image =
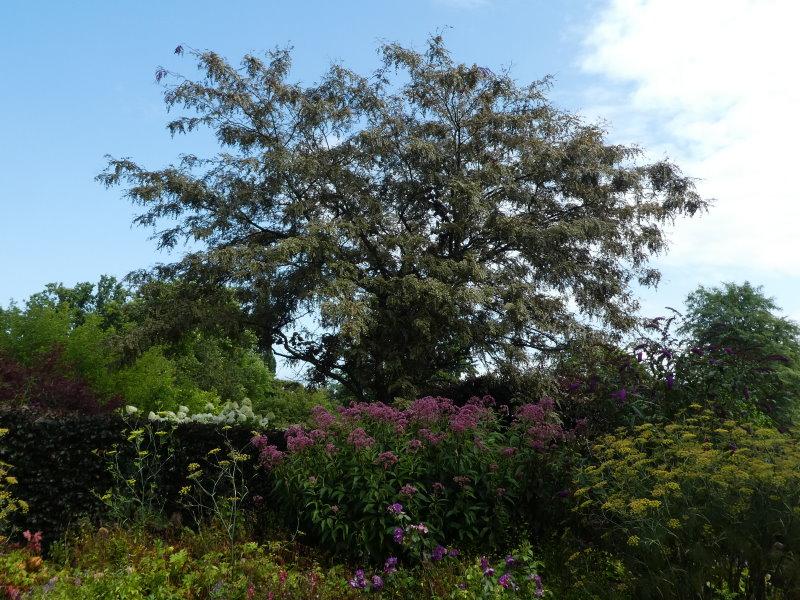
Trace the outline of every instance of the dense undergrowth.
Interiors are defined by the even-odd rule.
[[[211,416],[196,415],[189,407],[148,416],[144,406],[77,414],[75,407],[85,400],[83,388],[48,384],[50,405],[14,402],[43,390],[34,375],[18,394],[7,394],[19,381],[4,371],[5,398],[14,397],[0,415],[0,513],[4,537],[0,560],[0,588],[7,598],[344,598],[366,595],[387,598],[521,598],[713,600],[790,600],[800,597],[800,442],[797,428],[796,349],[786,341],[761,347],[746,341],[756,328],[730,325],[738,339],[675,335],[673,318],[646,322],[641,336],[627,348],[593,343],[562,354],[547,370],[518,377],[486,376],[474,384],[478,395],[465,395],[466,382],[454,385],[454,400],[440,395],[384,402],[347,402],[318,390],[325,402],[310,409],[310,395],[300,386],[284,389],[301,397],[292,425],[275,432],[246,402]]]

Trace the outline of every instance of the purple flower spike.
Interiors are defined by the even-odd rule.
[[[365,578],[364,569],[359,569],[355,572],[355,576],[348,582],[351,587],[355,589],[362,589],[366,588],[367,583]]]
[[[617,400],[621,404],[625,402],[627,397],[627,392],[626,388],[622,388],[612,393],[612,398]]]
[[[374,575],[371,580],[372,584],[372,590],[376,590],[374,591],[380,590],[384,587],[384,583],[382,578],[378,575]]]
[[[501,586],[506,589],[510,588],[512,583],[510,574],[506,573],[499,578],[498,583]]]
[[[398,558],[394,557],[389,557],[386,561],[384,567],[384,573],[388,575],[397,571]]]
[[[403,505],[397,502],[392,504],[387,507],[388,512],[391,514],[397,515],[402,514],[403,510]]]
[[[398,544],[402,544],[404,537],[404,532],[402,528],[397,526],[394,530],[393,535],[393,541]]]
[[[431,559],[434,561],[439,561],[443,559],[447,554],[447,549],[441,545],[437,545],[432,552]]]
[[[544,590],[541,577],[537,574],[533,576],[533,578],[535,585],[535,596],[538,598],[544,596]]]

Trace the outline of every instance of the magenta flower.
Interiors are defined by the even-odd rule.
[[[407,445],[408,447],[412,452],[421,449],[423,446],[423,442],[420,440],[415,438],[415,439],[410,440]]]

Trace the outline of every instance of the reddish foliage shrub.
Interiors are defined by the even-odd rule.
[[[0,405],[20,407],[24,406],[46,414],[61,415],[76,413],[91,415],[106,413],[122,405],[122,398],[117,398],[104,402],[93,392],[85,380],[75,373],[64,363],[60,349],[55,348],[37,359],[30,367],[0,353]]]

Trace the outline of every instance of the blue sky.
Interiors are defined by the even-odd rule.
[[[217,51],[232,60],[279,45],[293,44],[297,79],[312,82],[332,59],[366,72],[377,66],[376,44],[384,39],[421,47],[427,35],[441,30],[457,59],[494,68],[510,64],[514,76],[524,83],[552,73],[556,78],[551,97],[563,107],[606,122],[611,140],[642,145],[654,159],[667,155],[699,180],[700,191],[718,201],[707,216],[675,226],[672,251],[657,261],[666,276],[660,290],[643,292],[643,310],[653,315],[666,305],[679,306],[688,291],[699,285],[746,279],[762,285],[791,316],[800,318],[800,256],[795,230],[800,222],[800,195],[793,183],[800,130],[794,114],[800,102],[800,90],[792,57],[800,56],[800,48],[790,27],[800,19],[800,4],[791,0],[568,0],[461,0],[238,2],[178,1],[86,1],[78,3],[5,0],[0,7],[0,132],[0,303],[24,298],[53,280],[71,284],[107,273],[117,275],[173,258],[156,252],[147,231],[129,226],[134,210],[116,189],[106,190],[93,180],[104,165],[104,155],[130,156],[149,167],[163,166],[181,152],[214,150],[207,138],[196,136],[172,140],[164,129],[167,116],[153,75],[158,66],[191,75],[192,58],[172,55],[176,44]]]

